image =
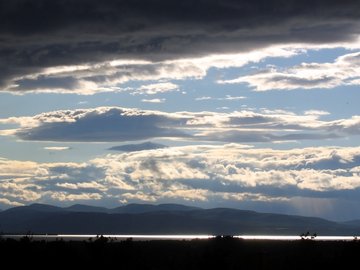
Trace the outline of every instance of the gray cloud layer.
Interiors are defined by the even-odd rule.
[[[121,1],[109,0],[100,1],[94,0],[16,0],[12,1],[0,0],[0,87],[12,89],[12,84],[17,84],[18,79],[26,75],[37,73],[48,67],[76,65],[88,63],[92,64],[115,59],[147,59],[153,61],[203,56],[215,53],[229,53],[250,51],[276,44],[287,44],[291,43],[326,44],[351,41],[358,37],[359,32],[360,3],[356,1],[319,0],[315,1],[277,1],[253,0],[239,1],[229,0],[219,1],[211,0],[207,1],[195,0],[176,1],[156,0],[125,0]],[[48,79],[40,83],[29,80],[20,82],[21,86],[17,91],[24,91],[36,82],[51,89],[65,83],[59,79]],[[67,78],[68,88],[80,87],[71,78]]]
[[[166,145],[149,142],[143,142],[145,143],[135,144],[129,144],[117,146],[112,147],[107,150],[110,150],[115,151],[130,152],[141,151],[146,150],[159,149],[168,147]]]
[[[259,112],[249,111],[237,111],[229,113],[203,112],[176,112],[170,113],[155,111],[114,107],[98,107],[100,108],[57,111],[41,114],[31,117],[13,117],[6,119],[0,119],[0,124],[18,124],[20,128],[9,130],[0,130],[1,135],[15,135],[23,140],[38,141],[87,142],[97,142],[134,141],[155,138],[174,138],[193,141],[208,141],[246,143],[251,142],[271,142],[332,139],[346,137],[360,134],[360,116],[353,116],[352,118],[329,121],[324,121],[319,118],[327,112],[307,111],[302,116],[286,111],[274,111],[264,110]]]
[[[148,113],[144,111],[130,110],[124,110],[120,108],[106,108],[108,109],[92,110],[62,111],[46,114],[39,117],[41,124],[36,127],[23,129],[16,132],[17,136],[25,140],[66,141],[116,141],[141,140],[150,138],[163,137],[187,137],[186,134],[178,129],[187,120],[179,118],[153,113]]]

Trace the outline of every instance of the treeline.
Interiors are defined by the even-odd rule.
[[[62,269],[72,267],[96,267],[118,269],[180,269],[184,270],[193,269],[303,269],[349,268],[353,265],[357,265],[360,252],[360,241],[331,241],[327,242],[307,240],[295,241],[274,241],[234,239],[230,237],[209,239],[210,240],[176,241],[172,240],[144,241],[134,241],[130,239],[118,242],[104,237],[100,237],[84,241],[64,241],[60,239],[56,241],[34,241],[29,237],[25,237],[17,241],[13,239],[0,239],[0,253],[2,265],[8,269],[19,266],[42,268],[49,268],[56,267]]]

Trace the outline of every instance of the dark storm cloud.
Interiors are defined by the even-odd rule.
[[[240,52],[282,43],[304,43],[321,44],[352,40],[359,33],[358,20],[360,13],[360,1],[298,1],[294,0],[284,1],[247,0],[243,1],[227,0],[188,0],[178,1],[156,0],[105,0],[101,1],[93,0],[16,0],[10,1],[0,0],[0,86],[4,87],[10,84],[16,77],[37,72],[45,67],[85,63],[92,63],[117,58],[135,58],[159,60],[205,55],[211,53]]]
[[[59,89],[73,89],[77,86],[77,82],[74,78],[70,77],[56,78],[47,78],[39,76],[41,77],[34,79],[27,79],[21,80],[21,81],[18,86],[18,89],[22,90],[38,88]]]

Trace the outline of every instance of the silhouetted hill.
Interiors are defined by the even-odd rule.
[[[95,213],[97,212],[106,213],[110,212],[108,211],[110,210],[104,207],[101,207],[91,206],[79,204],[76,204],[69,207],[63,209],[65,210],[75,212],[91,212]]]
[[[186,211],[199,210],[200,208],[195,207],[176,204],[161,204],[157,205],[147,204],[129,204],[127,205],[118,207],[110,210],[111,213],[133,213],[131,214],[142,213],[152,212],[163,211]]]
[[[24,213],[26,213],[30,211],[45,212],[60,212],[65,211],[63,208],[55,206],[44,204],[35,203],[27,206],[22,206],[14,207],[4,211],[5,212],[15,212],[19,214]]]
[[[30,231],[34,233],[69,234],[209,234],[213,235],[266,234],[286,235],[293,234],[297,235],[307,231],[321,235],[354,235],[360,233],[360,226],[349,224],[338,223],[319,218],[288,215],[275,214],[224,208],[205,209],[173,204],[152,205],[132,204],[109,210],[105,208],[80,205],[76,205],[66,208],[35,204],[28,206],[13,208],[0,213],[0,231],[7,233],[25,233]]]
[[[351,221],[342,222],[342,224],[353,226],[357,226],[360,227],[360,220],[349,220]]]

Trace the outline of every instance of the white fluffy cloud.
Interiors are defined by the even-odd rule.
[[[22,206],[23,204],[16,202],[11,201],[5,198],[0,198],[0,204],[3,204],[9,206]]]
[[[355,52],[338,57],[333,63],[303,63],[300,65],[289,68],[282,69],[273,67],[256,73],[252,75],[248,75],[230,80],[221,80],[217,82],[224,84],[247,83],[257,91],[278,90],[308,89],[321,88],[328,89],[343,85],[359,85],[360,61],[360,52]]]
[[[175,84],[170,82],[161,82],[159,83],[143,85],[136,90],[135,90],[134,94],[143,94],[152,95],[160,93],[164,93],[168,92],[177,91],[179,87]]]
[[[155,99],[142,99],[141,101],[145,103],[163,103],[167,100],[163,98],[161,99],[157,98]]]
[[[129,184],[134,183],[144,184],[148,183],[152,184],[157,181],[162,185],[174,185],[171,181],[187,179],[196,184],[196,179],[209,181],[202,182],[206,185],[214,181],[227,185],[235,185],[245,188],[255,188],[261,186],[283,187],[292,186],[305,190],[323,191],[353,189],[360,187],[360,183],[356,169],[360,164],[360,148],[345,148],[327,147],[296,149],[286,151],[267,149],[253,149],[234,144],[223,146],[192,146],[160,149],[116,155],[109,155],[104,158],[99,158],[91,161],[93,165],[111,170],[118,173],[118,177]]]
[[[358,201],[360,190],[360,148],[319,147],[287,150],[258,149],[236,144],[228,144],[221,146],[208,145],[176,147],[106,155],[83,163],[33,163],[2,159],[0,166],[1,175],[0,179],[1,205],[18,205],[32,202],[59,203],[67,204],[77,202],[96,201],[101,205],[115,205],[120,202],[188,202],[205,204],[213,201],[224,204],[243,203],[263,203],[290,204],[304,198]],[[27,168],[26,174],[18,168]]]
[[[74,194],[70,194],[66,192],[52,192],[50,196],[53,200],[63,202],[82,201],[87,201],[91,200],[91,201],[95,200],[99,200],[103,197],[100,194],[96,193],[86,193]]]

